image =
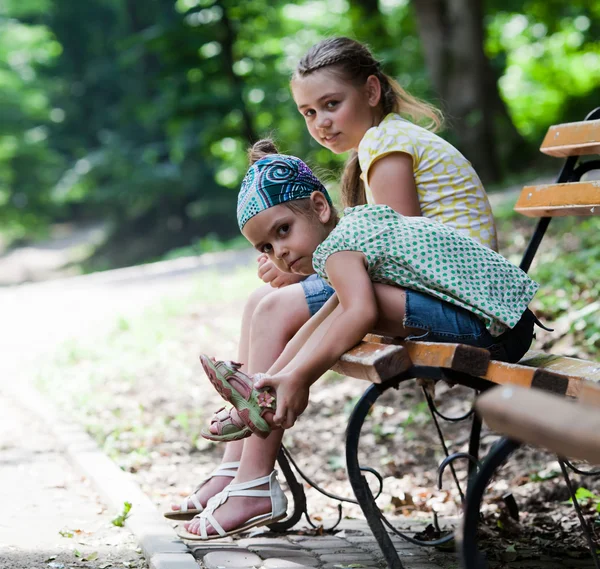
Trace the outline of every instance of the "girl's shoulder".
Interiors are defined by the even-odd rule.
[[[358,156],[362,171],[368,171],[369,167],[376,159],[389,153],[399,151],[407,153],[414,157],[418,155],[423,145],[429,145],[432,139],[440,138],[432,132],[406,119],[395,113],[390,113],[377,125],[368,129],[358,145]]]
[[[359,148],[363,143],[367,144],[372,141],[380,140],[385,136],[394,136],[403,135],[408,137],[428,135],[428,136],[435,135],[430,131],[404,118],[400,115],[396,113],[388,113],[379,124],[368,129],[360,143]]]

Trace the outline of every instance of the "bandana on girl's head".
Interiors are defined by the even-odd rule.
[[[325,188],[303,161],[293,156],[277,154],[272,154],[260,159],[251,166],[243,180],[238,197],[237,213],[238,223],[241,230],[250,218],[269,208],[290,201],[309,198],[314,191],[321,191],[331,206],[331,200]]]

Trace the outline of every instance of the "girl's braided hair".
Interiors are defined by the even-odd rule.
[[[443,121],[442,113],[433,106],[409,94],[397,82],[382,71],[380,63],[375,59],[367,46],[346,37],[327,38],[313,46],[298,63],[293,78],[303,78],[318,70],[331,67],[331,71],[360,87],[364,85],[368,77],[372,75],[379,79],[382,91],[380,104],[384,115],[391,113],[397,113],[408,116],[413,122],[427,121],[423,126],[434,132],[441,128]],[[357,152],[352,151],[343,171],[341,186],[341,194],[344,207],[352,207],[366,203],[365,187],[360,177],[361,172]]]

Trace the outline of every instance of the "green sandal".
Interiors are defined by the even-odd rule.
[[[223,407],[216,412],[211,421],[211,425],[216,425],[217,429],[217,433],[213,433],[209,430],[202,430],[201,435],[206,439],[219,442],[227,442],[239,440],[249,436],[253,433],[244,423],[239,416],[239,414],[231,415],[232,408]]]
[[[274,412],[276,408],[276,400],[270,388],[259,390],[254,389],[254,382],[252,378],[240,370],[241,364],[235,362],[215,361],[204,355],[200,355],[200,359],[203,367],[209,379],[221,396],[235,407],[240,418],[251,431],[262,438],[266,438],[271,432],[271,428],[264,418],[266,412]]]

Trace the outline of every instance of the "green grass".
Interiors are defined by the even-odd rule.
[[[552,219],[529,273],[541,285],[532,305],[548,322],[551,328],[553,322],[560,320],[568,323],[571,344],[575,347],[575,352],[583,357],[597,357],[600,352],[600,321],[598,309],[593,309],[600,296],[600,239],[600,217],[579,218],[566,217]],[[537,220],[527,219],[513,211],[511,201],[500,205],[494,211],[501,242],[500,251],[513,262],[518,264],[528,241],[534,230]]]

